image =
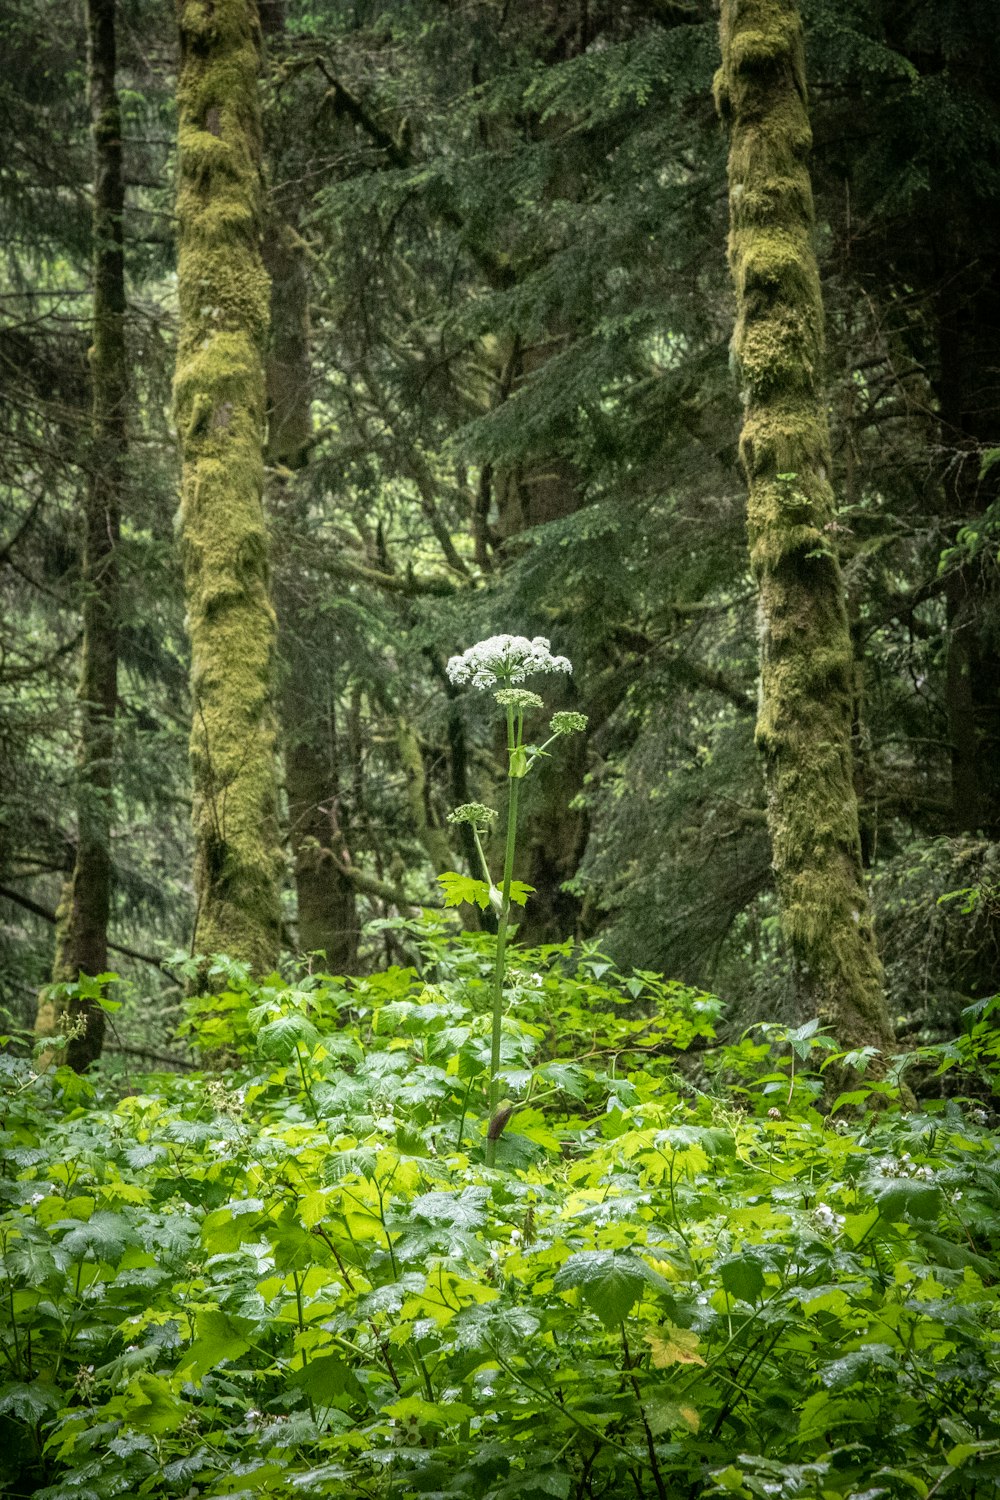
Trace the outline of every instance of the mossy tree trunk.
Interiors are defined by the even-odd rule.
[[[298,942],[301,952],[325,954],[325,965],[340,975],[356,970],[359,932],[354,884],[342,870],[351,864],[340,789],[335,672],[310,643],[309,576],[297,565],[294,546],[283,550],[277,561],[275,591],[279,619],[280,691],[288,814],[288,833],[296,885]],[[271,336],[267,359],[269,499],[273,518],[294,539],[304,534],[308,505],[300,474],[307,461],[312,434],[309,316],[305,247],[293,227],[273,215],[265,237],[265,259],[271,278]]]
[[[180,325],[174,405],[182,447],[181,539],[192,661],[192,764],[196,901],[195,949],[201,953],[225,952],[261,973],[275,966],[280,944],[279,883],[282,864],[278,835],[274,696],[276,623],[269,590],[268,542],[262,501],[265,406],[264,351],[269,321],[269,284],[261,256],[261,139],[258,94],[260,36],[255,4],[248,0],[177,0],[180,35],[178,224]]]
[[[87,0],[88,74],[94,171],[93,250],[92,436],[86,494],[82,562],[82,645],[77,815],[78,827],[74,868],[59,907],[53,977],[56,982],[73,982],[82,974],[96,976],[108,968],[107,934],[112,880],[110,847],[117,682],[119,593],[118,550],[127,448],[128,369],[125,336],[125,296],[123,230],[124,197],[120,108],[116,85],[116,0]],[[82,1020],[83,1030],[68,1043],[67,1062],[80,1072],[101,1055],[105,1026],[104,1012],[93,1000],[73,1002],[70,1017]]]
[[[765,762],[772,852],[784,931],[798,970],[801,1011],[823,1017],[843,1045],[885,1047],[892,1041],[863,874],[851,742],[853,662],[843,583],[833,538],[834,507],[828,427],[822,393],[823,308],[814,246],[803,36],[796,0],[723,0],[721,18],[722,66],[716,78],[716,101],[729,131],[730,262],[738,305],[733,350],[745,411],[739,451],[749,485],[748,523],[751,563],[759,588],[762,687],[756,737]]]

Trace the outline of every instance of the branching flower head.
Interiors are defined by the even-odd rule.
[[[527,677],[539,673],[572,672],[572,665],[566,657],[551,655],[549,639],[539,636],[530,639],[520,636],[501,634],[482,641],[450,659],[447,665],[447,674],[452,683],[469,685],[481,689],[517,686],[525,681]]]
[[[555,735],[563,735],[582,732],[586,730],[588,723],[587,715],[572,711],[559,711],[553,715],[550,724],[551,732]]]
[[[544,705],[541,696],[529,690],[521,688],[503,688],[494,693],[495,701],[502,706],[511,708],[518,712],[523,712],[532,708],[539,709]]]
[[[448,816],[448,822],[455,824],[468,824],[472,826],[479,832],[485,832],[497,819],[498,815],[496,811],[480,803],[474,802],[457,806]]]

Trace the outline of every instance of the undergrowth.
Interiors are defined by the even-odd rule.
[[[145,1076],[136,1092],[3,1053],[3,1383],[0,1387],[0,1481],[10,1497],[74,1500],[121,1496],[537,1499],[599,1497],[772,1497],[776,1500],[982,1500],[1000,1494],[1000,1320],[995,1257],[1000,1231],[1000,1158],[978,1101],[949,1099],[903,1114],[883,1082],[889,1107],[854,1118],[865,1089],[821,1105],[823,1040],[810,1026],[712,1046],[717,1001],[648,973],[620,977],[595,949],[514,950],[508,970],[501,1056],[505,1127],[486,1168],[492,960],[489,937],[450,938],[432,918],[403,926],[421,961],[349,983],[318,976],[256,984],[220,961],[222,992],[191,1004],[189,1032],[225,1069]],[[980,1008],[958,1061],[996,1045],[988,1008]]]

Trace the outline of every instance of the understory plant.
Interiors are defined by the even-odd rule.
[[[224,1048],[239,1062],[223,1074],[149,1075],[118,1085],[0,1053],[0,1256],[0,1492],[14,1500],[194,1499],[415,1500],[654,1500],[995,1500],[1000,1494],[1000,1169],[988,1106],[958,1097],[857,1119],[847,1105],[820,1113],[822,1051],[796,1037],[793,1091],[766,1038],[714,1047],[715,999],[647,972],[621,974],[595,946],[508,947],[500,1083],[519,1109],[496,1146],[503,1173],[487,1169],[467,1112],[490,1067],[493,937],[452,934],[440,912],[401,925],[417,963],[348,982],[325,976],[253,984],[239,965],[216,962],[213,994],[190,1003],[189,1035],[211,1055]]]
[[[485,1149],[487,1166],[494,1166],[497,1140],[509,1119],[510,1107],[501,1108],[500,1057],[506,948],[512,900],[523,906],[532,888],[512,879],[517,839],[520,784],[558,738],[587,729],[586,715],[564,710],[551,716],[549,737],[539,746],[525,742],[525,717],[544,708],[541,696],[523,686],[527,678],[541,674],[568,673],[573,669],[567,657],[552,655],[548,638],[499,635],[488,638],[449,660],[446,672],[453,683],[493,692],[494,699],[505,712],[507,739],[507,815],[503,870],[500,885],[495,884],[483,846],[483,837],[497,819],[497,812],[480,803],[466,803],[453,810],[449,821],[470,826],[484,877],[483,882],[450,872],[439,877],[445,889],[446,905],[474,899],[484,910],[489,904],[497,916],[496,958],[493,977],[491,1053],[489,1087],[489,1122]]]

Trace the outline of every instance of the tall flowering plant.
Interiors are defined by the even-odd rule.
[[[493,881],[482,838],[497,819],[497,812],[479,803],[464,804],[453,811],[449,820],[470,825],[485,882],[450,874],[441,876],[447,905],[470,899],[493,908],[498,918],[497,946],[492,991],[492,1026],[489,1094],[489,1121],[486,1146],[486,1165],[494,1166],[497,1142],[511,1112],[500,1108],[500,1052],[506,948],[512,900],[523,905],[531,888],[512,880],[516,844],[520,784],[557,738],[586,729],[587,717],[576,712],[558,712],[551,717],[549,737],[539,746],[524,742],[525,717],[543,707],[542,697],[522,685],[535,675],[571,673],[572,667],[567,657],[552,655],[548,638],[496,635],[449,659],[446,672],[453,683],[493,692],[494,699],[505,712],[507,728],[508,776],[507,824],[503,872],[499,886]]]

